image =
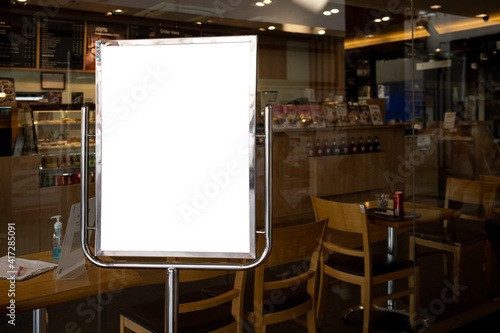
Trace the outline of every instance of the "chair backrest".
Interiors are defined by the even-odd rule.
[[[497,189],[497,184],[493,183],[473,180],[470,180],[448,177],[447,181],[444,208],[449,208],[450,202],[451,201],[481,206],[484,208],[484,216],[480,216],[468,214],[461,214],[459,218],[474,220],[483,222],[488,218],[492,217],[493,214],[494,200]]]
[[[354,233],[362,235],[363,248],[361,250],[325,241],[322,246],[329,251],[340,253],[346,255],[360,257],[364,257],[365,272],[371,275],[371,246],[368,228],[368,223],[365,206],[361,204],[336,202],[322,199],[315,197],[311,197],[313,207],[316,219],[321,219],[328,218],[328,228],[338,231]]]
[[[198,299],[192,302],[179,303],[179,314],[204,310],[217,307],[221,305],[231,303],[231,312],[236,322],[236,332],[243,332],[243,297],[247,271],[237,271],[235,274],[233,285],[223,292],[207,299]],[[220,276],[231,274],[234,272],[205,270],[179,270],[179,281],[181,284],[181,288],[183,283],[199,281],[211,279]]]
[[[255,278],[253,294],[253,319],[255,323],[263,323],[264,319],[265,293],[274,292],[287,294],[296,292],[302,284],[306,283],[306,291],[309,296],[309,300],[302,299],[302,303],[298,303],[283,311],[272,311],[265,315],[270,322],[279,322],[297,318],[309,310],[315,312],[317,285],[317,273],[319,266],[319,259],[324,232],[327,224],[327,219],[288,227],[273,228],[273,243],[271,252],[265,263],[255,269]],[[258,237],[258,244],[259,252],[264,248],[264,237]],[[310,324],[308,318],[308,325],[315,325],[315,322]],[[269,270],[273,274],[265,274]],[[270,275],[271,279],[266,280]],[[275,300],[265,300],[274,302]],[[267,307],[272,308],[269,304]]]
[[[273,229],[273,241],[272,250],[263,267],[271,267],[310,259],[314,253],[320,250],[323,234],[327,220],[323,219],[315,222],[302,224],[289,227],[281,227]],[[264,243],[263,238],[259,238],[259,252],[263,250]]]

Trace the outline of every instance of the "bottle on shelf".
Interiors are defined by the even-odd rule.
[[[342,138],[340,148],[340,154],[343,155],[347,154],[348,152],[348,148],[345,141],[345,138]]]
[[[357,145],[356,145],[354,137],[352,137],[351,142],[348,148],[348,153],[351,154],[356,154],[358,152],[357,149]]]
[[[358,153],[363,153],[367,152],[365,150],[365,146],[363,142],[363,138],[360,136],[357,146],[357,149]]]
[[[330,155],[331,153],[331,151],[330,147],[328,143],[328,139],[325,139],[324,142],[322,154],[324,156]]]
[[[365,145],[365,152],[367,153],[369,153],[373,152],[373,146],[371,142],[371,136],[368,136],[367,141],[367,143]]]
[[[311,144],[311,141],[307,141],[307,149],[306,147],[307,153],[307,157],[312,157],[314,154]]]
[[[336,139],[334,139],[336,138],[332,139],[332,145],[330,149],[330,154],[333,155],[340,155],[340,149],[337,145],[336,143]]]
[[[323,153],[321,144],[319,139],[317,139],[316,142],[316,146],[314,150],[314,156],[317,157],[322,156]]]
[[[373,144],[373,152],[380,152],[381,150],[381,145],[378,140],[378,136],[375,136],[375,140]]]
[[[53,260],[57,261],[59,260],[63,242],[62,228],[62,224],[60,221],[61,215],[57,215],[50,218],[52,219],[56,219],[56,221],[54,224],[53,243],[52,250]]]

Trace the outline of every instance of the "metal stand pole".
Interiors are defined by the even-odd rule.
[[[388,253],[393,255],[394,256],[398,255],[397,254],[397,250],[396,246],[397,242],[397,237],[398,237],[396,228],[388,228]],[[387,290],[388,294],[392,294],[394,290],[394,281],[391,280],[387,282]],[[396,304],[395,300],[392,300],[392,299],[387,301],[387,305],[388,309],[394,309],[396,308]]]
[[[36,333],[48,333],[48,328],[47,313],[46,308],[40,308],[33,310],[33,332]]]
[[[179,300],[178,289],[179,285],[178,274],[178,269],[171,267],[167,269],[167,277],[165,305],[165,332],[170,333],[177,333],[178,312]]]

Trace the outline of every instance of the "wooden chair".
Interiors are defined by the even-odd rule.
[[[219,287],[220,281],[212,279],[229,273],[222,271],[196,270],[179,270],[179,279],[180,285],[178,332],[206,332],[225,333],[242,332],[243,322],[243,292],[246,276],[246,271],[239,271],[235,273],[233,285],[216,296],[211,296],[199,289],[186,292],[182,289],[188,282],[204,281],[212,281]],[[120,333],[133,331],[138,333],[151,332],[164,332],[165,308],[164,300],[119,309],[120,319]],[[210,287],[201,282],[196,284]]]
[[[244,312],[245,318],[253,324],[255,333],[265,332],[268,325],[293,319],[297,320],[300,324],[306,325],[309,333],[316,332],[316,304],[317,272],[322,239],[327,220],[325,220],[289,227],[273,228],[273,244],[271,253],[265,263],[254,270],[254,283],[250,282],[251,278],[250,273],[246,288]],[[259,237],[258,248],[261,252],[264,245],[263,239]],[[299,317],[306,314],[306,323]]]
[[[493,206],[497,185],[493,183],[461,179],[449,177],[447,180],[444,207],[450,209],[453,202],[462,204],[461,213],[458,219],[451,221],[444,221],[442,225],[434,225],[424,226],[409,236],[410,245],[409,250],[409,257],[412,261],[416,257],[417,245],[423,246],[443,252],[444,270],[445,276],[449,275],[448,266],[449,256],[453,255],[451,280],[455,291],[459,291],[460,280],[463,263],[463,253],[474,248],[485,248],[485,260],[480,261],[486,264],[488,286],[492,289],[493,280],[492,273],[492,254],[484,232],[484,228],[481,224],[493,215]],[[455,296],[455,302],[459,302],[459,292]],[[434,254],[435,250],[428,253],[417,254],[419,255]],[[474,215],[471,210],[473,207],[469,205],[474,205]],[[483,217],[479,211],[484,210]]]
[[[389,254],[381,255],[373,255],[365,206],[361,204],[342,203],[311,197],[316,219],[328,218],[328,229],[333,233],[352,233],[360,235],[362,240],[362,249],[348,247],[341,244],[335,244],[325,240],[323,244],[324,252],[321,257],[321,274],[318,318],[322,317],[323,307],[328,286],[328,276],[350,283],[361,286],[361,305],[363,309],[363,332],[367,333],[370,329],[372,308],[375,304],[393,299],[409,296],[409,307],[410,325],[414,327],[416,310],[419,306],[419,266],[408,260],[399,259]],[[408,278],[408,288],[382,297],[374,298],[373,287],[378,284],[403,278]]]

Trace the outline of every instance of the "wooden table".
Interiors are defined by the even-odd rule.
[[[75,300],[111,291],[119,290],[139,285],[142,281],[141,276],[133,270],[129,269],[105,269],[87,263],[87,272],[78,278],[70,280],[60,280],[56,279],[56,269],[50,271],[39,275],[24,281],[17,281],[15,284],[15,297],[9,297],[10,280],[0,280],[0,313],[3,317],[7,315],[7,307],[10,303],[11,299],[15,299],[15,312],[18,313],[29,311],[34,311],[34,320],[40,321],[37,329],[34,322],[34,330],[39,329],[44,332],[46,324],[46,317],[45,308],[50,306]],[[51,251],[39,253],[23,256],[23,258],[47,261],[52,261],[52,255]]]
[[[461,214],[458,210],[444,208],[421,204],[415,204],[414,207],[412,202],[404,202],[404,208],[405,214],[416,214],[415,218],[399,219],[390,220],[381,215],[377,218],[377,214],[369,214],[369,220],[370,222],[377,225],[388,227],[388,253],[396,255],[397,253],[397,234],[400,232],[412,229],[414,224],[418,225],[430,223],[434,223],[457,217]],[[367,209],[372,209],[376,207],[376,201],[368,201],[364,203]],[[393,201],[389,199],[389,209],[392,209],[393,205]]]

